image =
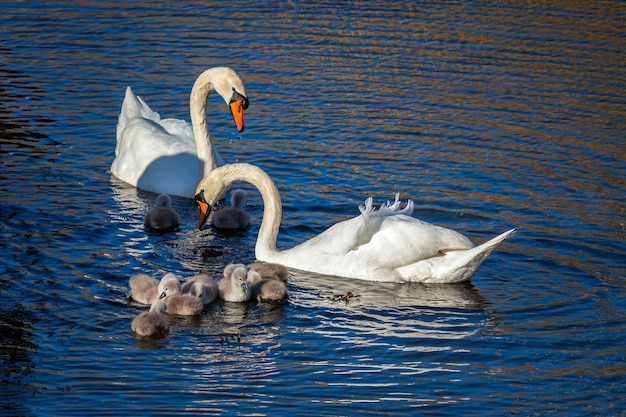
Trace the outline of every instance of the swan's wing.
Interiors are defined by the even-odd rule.
[[[469,279],[497,246],[513,233],[516,229],[512,229],[468,250],[450,251],[441,256],[430,258],[397,268],[396,271],[401,279],[408,281],[417,281],[427,283],[446,283],[461,282]]]
[[[117,145],[117,153],[111,167],[111,172],[118,178],[130,184],[145,190],[192,198],[198,181],[198,161],[193,136],[177,136],[169,134],[159,123],[143,118],[135,118],[125,128]],[[180,167],[188,168],[181,171]]]
[[[413,212],[414,206],[411,200],[407,201],[406,207],[402,208],[397,194],[393,204],[388,202],[382,205],[377,209],[373,207],[373,201],[371,197],[366,200],[364,205],[359,206],[361,215],[351,219],[335,224],[319,235],[302,244],[306,247],[298,250],[314,251],[325,256],[341,256],[357,250],[362,246],[371,242],[372,238],[380,232],[381,227],[387,219],[394,218],[398,216],[405,216]]]
[[[371,238],[369,242],[355,249],[349,256],[358,259],[362,259],[364,264],[370,264],[372,268],[395,268],[414,263],[420,260],[440,256],[449,251],[455,251],[468,249],[475,246],[468,238],[453,230],[431,224],[406,215],[395,215],[384,219],[378,230]]]
[[[116,131],[117,142],[119,143],[122,133],[128,124],[133,120],[137,118],[142,118],[150,120],[159,124],[160,119],[160,115],[152,110],[140,97],[135,95],[130,87],[127,87],[118,120]]]
[[[193,130],[192,125],[184,120],[178,119],[168,118],[160,121],[160,125],[171,135],[179,137],[185,137],[194,138]]]

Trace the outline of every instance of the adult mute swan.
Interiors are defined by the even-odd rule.
[[[393,204],[388,203],[375,210],[371,198],[367,199],[365,205],[359,207],[362,215],[334,225],[319,235],[288,250],[277,251],[276,244],[282,213],[282,205],[278,190],[268,175],[258,167],[248,164],[238,163],[223,166],[213,171],[203,178],[197,186],[195,200],[199,210],[199,230],[204,227],[212,206],[223,194],[229,185],[236,181],[247,181],[258,189],[263,199],[264,210],[255,249],[256,260],[281,264],[291,268],[320,274],[375,281],[438,283],[450,283],[468,280],[493,250],[515,230],[510,230],[478,246],[474,245],[468,238],[457,232],[443,227],[433,225],[410,216],[414,206],[410,199],[405,209],[400,209],[400,203],[397,198]]]
[[[200,179],[223,162],[210,140],[207,126],[206,113],[207,102],[210,92],[214,90],[226,101],[239,132],[244,130],[243,111],[248,108],[248,101],[243,83],[235,71],[227,67],[215,67],[204,71],[196,80],[190,93],[190,104],[191,126],[183,120],[171,119],[161,119],[160,115],[152,110],[139,96],[135,96],[130,87],[127,88],[117,125],[117,142],[114,160],[111,167],[112,174],[119,179],[138,188],[157,193],[193,198],[195,187]]]

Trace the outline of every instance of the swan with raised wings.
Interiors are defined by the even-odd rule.
[[[244,130],[243,112],[248,106],[248,100],[242,80],[230,67],[215,67],[204,71],[195,82],[190,95],[190,107],[191,125],[185,121],[171,118],[163,119],[128,87],[117,123],[117,142],[114,160],[111,167],[112,174],[119,179],[138,188],[157,193],[193,198],[197,182],[212,170],[224,162],[211,143],[207,126],[206,113],[207,101],[211,91],[215,90],[227,103],[239,132]]]
[[[513,233],[514,229],[505,232],[478,246],[474,245],[468,238],[453,230],[427,223],[411,216],[414,206],[410,199],[404,209],[398,199],[392,204],[387,203],[375,211],[371,198],[367,199],[365,205],[360,207],[361,215],[334,225],[319,235],[288,250],[278,251],[276,245],[282,212],[282,205],[279,193],[271,178],[261,169],[250,164],[238,163],[217,168],[203,178],[197,186],[195,200],[199,210],[199,229],[204,228],[212,207],[234,181],[247,181],[258,189],[263,199],[264,210],[255,249],[256,260],[281,264],[286,267],[320,274],[375,281],[438,283],[451,283],[469,280],[481,264],[501,242]]]

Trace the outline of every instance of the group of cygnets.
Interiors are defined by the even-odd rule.
[[[245,229],[249,227],[250,223],[250,215],[245,211],[246,199],[246,191],[237,189],[233,191],[231,195],[231,206],[225,207],[215,212],[211,220],[211,225],[218,229],[226,230]],[[157,231],[166,231],[175,230],[179,228],[181,222],[179,214],[172,208],[170,195],[162,194],[158,196],[155,207],[148,211],[145,217],[144,226]]]
[[[228,264],[224,270],[223,277],[216,281],[205,274],[194,275],[186,280],[182,285],[176,275],[168,273],[159,281],[145,274],[132,275],[129,281],[131,299],[142,304],[151,305],[150,311],[142,313],[133,319],[131,326],[132,331],[139,336],[163,336],[169,332],[169,321],[166,314],[192,316],[201,314],[205,306],[212,303],[218,298],[228,302],[246,302],[250,301],[280,303],[288,298],[287,282],[289,275],[288,269],[281,265],[266,263],[254,263],[248,266],[241,264]]]
[[[131,275],[129,282],[131,299],[139,303],[151,306],[149,311],[142,313],[132,320],[131,329],[137,336],[163,336],[169,332],[169,321],[166,315],[178,315],[193,316],[202,314],[205,306],[212,303],[218,298],[228,302],[246,302],[250,301],[279,303],[288,298],[287,283],[290,271],[282,265],[267,263],[254,263],[247,266],[243,264],[230,264],[224,269],[222,278],[215,280],[205,274],[198,274],[187,279],[182,285],[176,275],[168,273],[159,281],[145,274]],[[211,221],[213,227],[224,230],[245,229],[250,226],[250,215],[245,211],[246,193],[242,190],[233,190],[231,198],[231,206],[222,208],[215,213]],[[159,231],[176,230],[180,225],[180,216],[171,206],[171,198],[166,194],[160,194],[157,199],[155,207],[148,211],[145,217],[144,226]]]

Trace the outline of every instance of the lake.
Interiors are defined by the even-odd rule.
[[[0,359],[1,413],[12,416],[157,415],[425,415],[626,416],[626,146],[624,2],[321,2],[113,2],[3,2],[0,6],[0,238]],[[252,228],[232,235],[197,229],[197,211],[192,199],[172,198],[183,222],[179,231],[156,236],[145,231],[142,219],[157,195],[128,186],[111,175],[117,119],[127,85],[163,116],[189,120],[189,92],[196,77],[206,68],[224,65],[234,68],[244,81],[249,100],[244,132],[238,133],[222,100],[215,94],[209,98],[208,121],[212,139],[226,162],[248,162],[264,168],[280,190],[284,210],[278,245],[281,250],[311,238],[336,222],[359,215],[358,207],[369,195],[379,204],[395,196],[416,201],[414,217],[459,231],[478,243],[514,227],[518,229],[483,264],[469,283],[441,285],[379,283],[320,276],[294,271],[289,281],[290,302],[284,305],[215,302],[199,318],[172,317],[169,336],[154,341],[134,338],[129,322],[146,308],[128,301],[128,277],[139,272],[159,278],[168,271],[185,278],[201,271],[217,278],[229,262],[251,263],[263,206],[260,195],[246,183]]]

